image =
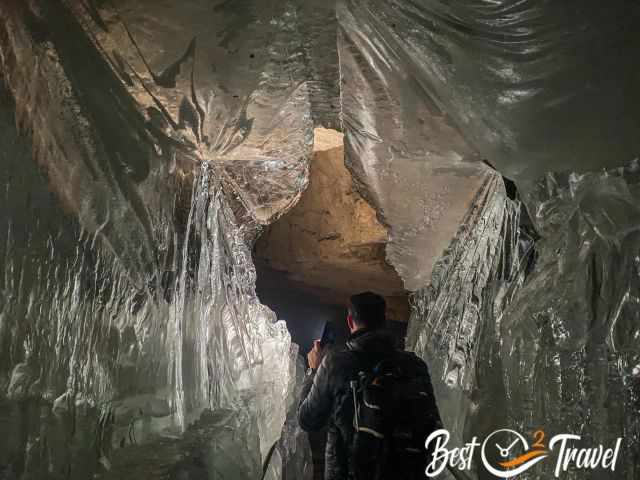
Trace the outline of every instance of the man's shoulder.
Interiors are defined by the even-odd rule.
[[[368,356],[368,352],[359,352],[346,348],[338,348],[327,352],[324,362],[327,369],[331,372],[335,372],[346,373],[350,371],[352,367],[356,367],[362,364]],[[417,373],[428,372],[428,367],[425,361],[413,352],[398,349],[393,351],[397,362]]]
[[[408,361],[411,361],[419,363],[424,363],[424,361],[417,355],[414,352],[405,350],[397,349],[396,352],[398,356]]]
[[[329,351],[326,355],[325,361],[328,365],[335,366],[342,366],[346,364],[350,364],[355,362],[356,358],[355,354],[351,351],[345,348],[337,348]]]
[[[323,378],[327,383],[331,390],[334,396],[341,395],[349,381],[353,377],[354,373],[357,369],[357,361],[354,357],[353,353],[348,350],[342,349],[328,351],[322,362],[321,369],[321,374]]]
[[[418,371],[423,370],[428,372],[428,368],[426,362],[421,358],[413,352],[402,350],[397,350],[397,354],[400,361],[405,365],[409,366]]]

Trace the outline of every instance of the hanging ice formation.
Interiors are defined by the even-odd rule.
[[[268,457],[267,479],[309,468],[292,415],[295,380],[300,374],[286,329],[254,297],[252,259],[240,238],[251,239],[295,203],[306,186],[314,120],[336,125],[333,4],[294,1],[182,2],[137,1],[9,0],[0,3],[0,62],[19,125],[34,140],[31,149],[17,141],[10,104],[3,108],[3,195],[0,327],[0,427],[0,465],[17,478],[140,478],[142,473],[256,479]],[[444,417],[459,441],[501,426],[578,433],[593,445],[623,436],[625,444],[615,478],[636,479],[640,462],[640,347],[638,245],[639,70],[637,66],[639,3],[626,1],[339,0],[337,6],[340,101],[347,163],[360,190],[389,228],[388,258],[415,296],[408,345],[430,361]],[[424,254],[441,232],[439,220],[455,213],[463,220],[456,237],[439,262]],[[485,159],[516,184],[519,195],[507,198],[499,176],[479,160]],[[456,198],[475,192],[470,213],[451,210]],[[539,238],[533,247],[522,226],[525,208]],[[547,465],[526,473],[531,478],[548,478]],[[571,471],[563,478],[584,480],[590,473]],[[46,171],[46,183],[35,173],[36,162]],[[273,450],[284,421],[286,434]]]
[[[13,170],[3,169],[4,205],[22,207],[7,214],[3,258],[1,326],[3,350],[1,368],[3,391],[1,411],[3,430],[14,433],[2,437],[2,461],[16,478],[85,478],[94,474],[101,478],[138,478],[142,475],[179,475],[180,469],[201,469],[213,478],[260,478],[263,459],[280,436],[288,409],[292,406],[301,368],[296,362],[297,351],[283,323],[258,301],[254,291],[255,274],[249,253],[214,177],[205,166],[195,179],[185,238],[181,239],[171,223],[154,224],[154,238],[163,247],[175,242],[169,265],[176,268],[160,272],[141,290],[134,285],[128,272],[112,253],[105,250],[96,235],[81,231],[47,203],[51,196],[37,191],[37,175],[17,172],[26,153],[13,150],[19,161],[3,158]],[[13,189],[21,185],[32,190],[20,192]]]
[[[415,294],[407,345],[430,362],[444,419],[458,443],[500,428],[515,428],[529,433],[543,428],[549,439],[555,432],[582,435],[585,445],[613,444],[618,437],[625,439],[617,471],[568,471],[562,478],[638,478],[640,461],[640,292],[638,288],[638,171],[640,111],[637,100],[640,72],[634,59],[640,40],[636,26],[640,13],[638,3],[585,1],[567,3],[528,1],[422,1],[339,0],[338,13],[346,160],[358,178],[360,187],[390,226],[391,236],[386,255]],[[449,202],[446,191],[435,201],[427,202],[426,179],[453,172],[456,183],[479,184],[478,193],[453,242],[430,272],[415,246],[431,238],[429,223]],[[500,176],[478,167],[482,157],[515,182],[518,201],[507,200]],[[523,477],[537,479],[553,477],[553,461],[526,472]],[[539,237],[531,251],[532,226]],[[527,228],[518,223],[528,212]],[[479,478],[490,474],[477,467]]]
[[[263,462],[272,458],[268,473],[274,479],[299,466],[298,478],[308,476],[308,447],[291,420],[283,431],[300,375],[296,349],[283,322],[258,301],[254,289],[255,273],[246,239],[292,204],[305,186],[312,133],[304,76],[300,76],[300,55],[291,55],[289,40],[297,21],[285,5],[262,9],[244,25],[256,34],[243,40],[231,29],[228,36],[202,48],[187,29],[187,42],[158,59],[156,42],[147,43],[143,32],[168,26],[151,15],[132,30],[128,21],[141,13],[139,4],[96,7],[93,2],[37,1],[3,3],[0,7],[0,61],[9,95],[2,91],[2,230],[0,278],[0,426],[0,461],[2,478],[179,478],[254,479],[262,477]],[[212,72],[207,60],[236,48],[256,51],[257,60]],[[231,14],[216,11],[221,22],[239,21]],[[247,172],[265,184],[242,183]],[[188,11],[189,21],[200,21],[198,12]],[[176,20],[169,10],[158,15]],[[288,453],[298,448],[295,462]]]

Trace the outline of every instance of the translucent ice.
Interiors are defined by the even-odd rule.
[[[638,2],[583,0],[570,3],[533,0],[389,0],[338,0],[341,70],[347,74],[346,97],[348,110],[345,125],[362,141],[351,144],[354,151],[363,156],[383,158],[384,147],[394,147],[389,154],[404,155],[404,149],[416,152],[423,146],[425,159],[468,155],[464,140],[505,175],[515,180],[535,180],[548,171],[585,171],[622,166],[640,153],[638,88],[640,73],[635,60],[640,41],[636,26],[640,15]],[[370,168],[376,168],[375,160],[364,160]],[[353,112],[352,103],[364,106]]]
[[[155,173],[166,181],[140,184],[141,198],[155,198],[150,233],[165,268],[149,276],[136,263],[127,264],[109,250],[100,232],[89,234],[73,217],[63,212],[31,157],[30,149],[15,132],[10,104],[4,94],[1,130],[3,137],[2,167],[3,203],[0,278],[0,422],[4,434],[0,440],[0,463],[4,477],[25,479],[70,478],[180,478],[188,472],[196,478],[253,479],[260,477],[263,463],[273,443],[296,441],[283,426],[298,384],[297,353],[283,322],[278,322],[271,311],[259,303],[254,291],[255,273],[247,247],[215,175],[205,163],[194,178],[184,226],[173,216],[178,191],[162,169]],[[132,279],[145,279],[141,288]]]
[[[462,227],[455,241],[437,265],[431,285],[415,294],[408,346],[430,362],[443,419],[460,442],[484,436],[499,428],[512,428],[529,434],[543,428],[547,439],[558,433],[570,433],[582,436],[583,446],[614,445],[617,438],[623,438],[622,455],[614,472],[602,470],[574,470],[562,475],[572,479],[637,478],[640,452],[639,381],[640,347],[638,244],[640,221],[638,206],[640,170],[636,161],[625,168],[586,174],[549,174],[537,182],[521,183],[521,193],[542,238],[536,242],[534,264],[529,239],[518,226],[519,205],[505,199],[500,189],[488,188]],[[541,463],[523,475],[535,480],[553,477],[555,462]],[[477,469],[481,478],[485,470]]]
[[[640,155],[639,71],[635,59],[640,43],[637,25],[640,14],[639,2],[584,0],[571,3],[531,0],[338,0],[337,5],[343,124],[345,136],[345,161],[354,174],[358,187],[390,228],[387,257],[412,292],[429,283],[433,261],[445,249],[469,207],[470,199],[484,181],[483,158],[496,167],[503,175],[517,181],[535,180],[546,172],[574,171],[579,172],[621,166]]]
[[[503,374],[498,369],[496,347],[499,340],[499,319],[505,306],[522,279],[518,263],[525,253],[519,254],[520,237],[518,229],[519,205],[506,197],[502,180],[498,175],[492,175],[483,185],[477,196],[472,209],[467,216],[453,242],[436,264],[430,285],[416,292],[412,298],[412,310],[406,346],[423,357],[429,364],[440,411],[446,428],[450,429],[459,445],[471,435],[479,435],[492,425],[494,401],[504,391],[499,384]]]

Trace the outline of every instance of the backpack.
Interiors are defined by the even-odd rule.
[[[433,410],[432,390],[427,378],[412,376],[395,358],[379,361],[371,368],[362,370],[358,373],[358,377],[350,382],[350,393],[353,411],[353,420],[349,461],[350,476],[355,480],[405,480],[424,479],[428,453],[425,448],[425,440],[437,427]]]

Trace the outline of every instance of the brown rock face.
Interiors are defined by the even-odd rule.
[[[259,268],[268,268],[286,273],[288,281],[305,290],[310,291],[327,303],[346,304],[349,296],[360,291],[371,290],[386,297],[388,305],[388,316],[395,320],[407,320],[407,297],[401,280],[395,271],[385,260],[385,247],[388,239],[387,230],[377,219],[375,210],[362,198],[354,188],[351,175],[344,165],[343,135],[337,131],[319,128],[315,130],[314,154],[310,165],[310,181],[298,204],[281,219],[269,227],[258,241],[255,248],[255,258]]]

